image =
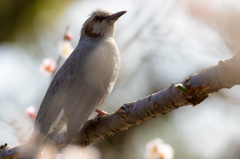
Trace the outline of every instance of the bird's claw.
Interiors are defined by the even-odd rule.
[[[107,112],[99,109],[94,110],[99,114],[97,115],[101,115],[102,116],[108,114]]]
[[[99,117],[109,114],[107,112],[99,109],[94,110],[99,114],[94,118],[94,122],[98,122],[97,121]]]

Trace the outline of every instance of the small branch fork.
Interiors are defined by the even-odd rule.
[[[198,73],[192,75],[188,77],[184,80],[168,87],[163,90],[133,102],[127,103],[122,106],[114,113],[109,114],[99,117],[97,121],[92,120],[88,120],[84,125],[75,138],[71,143],[74,144],[83,146],[88,145],[96,140],[103,139],[107,137],[112,136],[116,133],[127,129],[132,126],[137,125],[144,121],[169,112],[182,106],[191,105],[195,106],[200,103],[208,97],[210,93],[216,92],[220,89],[225,88],[230,88],[235,85],[240,85],[240,52],[230,59],[225,61],[221,61],[215,66],[206,69]],[[19,158],[21,151],[21,146],[11,148],[3,145],[0,150],[0,159],[4,159]],[[60,149],[66,146],[65,140],[65,136],[66,130],[62,130],[53,140],[53,143]]]

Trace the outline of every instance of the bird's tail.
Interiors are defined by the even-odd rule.
[[[41,158],[42,153],[43,149],[43,145],[45,147],[47,145],[51,145],[51,142],[52,140],[58,133],[62,128],[63,127],[60,127],[46,137],[47,136],[40,134],[42,133],[33,132],[30,137],[28,142],[24,145],[22,151],[23,149],[20,159],[37,159]]]
[[[29,143],[26,143],[23,149],[23,151],[20,157],[20,159],[36,159],[38,155],[36,154],[38,154],[38,150],[39,148],[38,147],[34,147],[31,145],[32,146],[26,145]]]
[[[41,151],[44,139],[43,135],[40,134],[35,131],[34,130],[30,137],[27,143],[23,146],[22,153],[20,157],[20,159],[34,159],[38,158],[39,154],[41,155]]]

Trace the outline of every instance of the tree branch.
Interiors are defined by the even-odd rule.
[[[192,75],[182,81],[172,85],[165,89],[161,91],[138,100],[133,102],[127,103],[122,106],[114,113],[109,114],[98,118],[98,121],[94,123],[94,120],[88,120],[84,125],[72,143],[73,144],[84,146],[89,144],[97,140],[107,138],[105,137],[111,136],[120,131],[126,130],[130,127],[139,124],[144,121],[169,112],[182,106],[191,105],[195,106],[200,103],[208,97],[209,97],[209,94],[217,91],[223,88],[231,88],[232,86],[240,84],[240,52],[230,59],[225,61],[220,61],[218,65],[208,68],[198,73]],[[11,148],[7,146],[1,146],[0,153],[0,159],[4,159],[17,158],[21,153],[21,146]],[[58,134],[53,140],[53,143],[60,149],[66,145],[65,140],[65,135],[66,131],[64,130]]]

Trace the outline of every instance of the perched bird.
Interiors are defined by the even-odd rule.
[[[114,13],[104,9],[98,9],[91,14],[91,15],[85,22],[82,27],[80,40],[76,48],[55,75],[48,89],[42,102],[38,113],[36,119],[34,127],[34,131],[39,131],[42,137],[37,139],[39,143],[51,133],[55,130],[60,128],[65,124],[67,125],[66,142],[69,144],[76,135],[86,121],[99,105],[100,105],[105,101],[113,89],[120,67],[120,56],[118,48],[114,40],[114,33],[115,23],[119,17],[126,13],[125,11]],[[28,159],[32,157],[24,157]]]

